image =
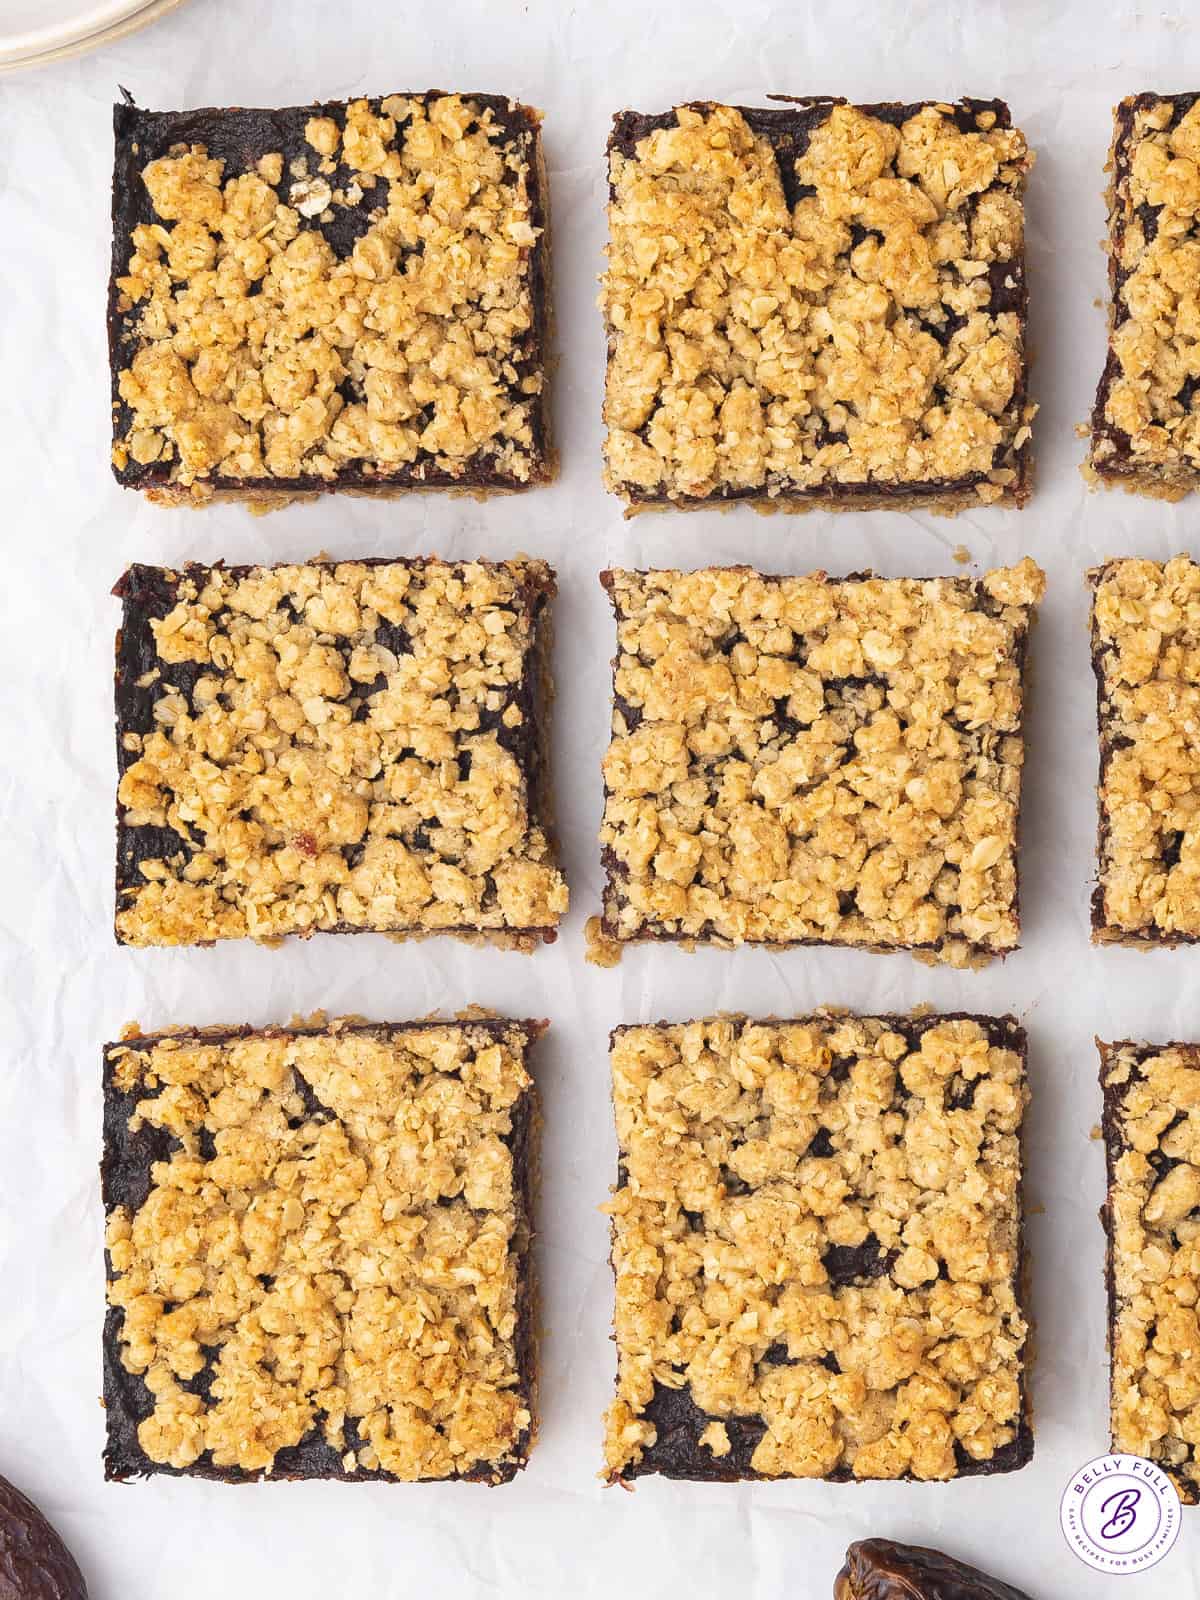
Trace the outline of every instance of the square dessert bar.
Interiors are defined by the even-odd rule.
[[[1107,1237],[1112,1449],[1153,1459],[1171,1478],[1185,1504],[1200,1504],[1200,1149],[1200,1044],[1097,1043],[1100,1050],[1109,1195],[1101,1214]]]
[[[883,950],[907,949],[960,966],[1014,950],[1019,934],[1017,867],[1026,640],[1044,579],[1029,559],[979,578],[769,577],[746,568],[603,573],[618,620],[612,740],[604,763],[606,801],[601,836],[607,873],[602,916],[593,927],[594,959],[611,962],[626,941],[849,945]]]
[[[173,945],[329,931],[421,935],[443,932],[525,950],[553,939],[568,897],[550,842],[547,758],[549,602],[555,590],[553,571],[539,560],[452,563],[418,559],[249,567],[130,568],[115,590],[125,607],[116,647],[118,803],[116,936],[121,944]]]
[[[615,1030],[611,1070],[621,1167],[611,1211],[616,1297],[617,1384],[606,1427],[606,1469],[614,1482],[652,1473],[687,1479],[943,1479],[1017,1469],[1033,1454],[1025,1391],[1021,1126],[1027,1097],[1025,1034],[1011,1017],[858,1017],[824,1012],[796,1020],[755,1022],[737,1016]]]
[[[268,507],[298,494],[343,490],[366,494],[441,487],[481,492],[527,488],[553,476],[546,394],[547,287],[546,192],[537,112],[502,96],[429,92],[271,110],[238,109],[151,113],[128,103],[115,108],[114,240],[108,314],[114,428],[112,460],[117,480],[161,503],[199,503],[232,496]]]
[[[1200,357],[1197,353],[1197,258],[1200,248],[1200,94],[1161,95],[1151,92],[1129,96],[1115,108],[1108,195],[1109,236],[1107,246],[1110,292],[1108,356],[1097,390],[1091,423],[1090,470],[1102,484],[1161,499],[1176,500],[1200,484]]]
[[[240,1482],[264,1476],[287,1479],[509,1481],[526,1462],[535,1432],[535,1318],[530,1247],[537,1112],[527,1056],[544,1023],[481,1018],[450,1023],[370,1024],[355,1020],[258,1030],[245,1027],[130,1036],[104,1050],[103,1198],[106,1216],[108,1310],[104,1326],[105,1470],[110,1480],[162,1473]]]
[[[1091,641],[1097,692],[1100,748],[1098,878],[1092,899],[1093,938],[1100,943],[1117,943],[1146,948],[1196,942],[1200,937],[1200,755],[1195,734],[1200,713],[1200,566],[1184,555],[1164,563],[1138,559],[1112,560],[1088,573],[1092,590]]]
[[[790,103],[765,110],[699,102],[661,114],[619,113],[609,138],[610,240],[602,301],[608,332],[606,483],[632,508],[688,508],[742,499],[783,509],[923,508],[948,513],[983,504],[1024,503],[1031,490],[1030,426],[1036,408],[1028,401],[1023,194],[1033,157],[1002,100],[852,106],[839,99],[779,97]]]

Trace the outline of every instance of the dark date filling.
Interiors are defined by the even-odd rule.
[[[210,669],[198,662],[166,662],[159,657],[150,622],[164,618],[178,603],[181,584],[189,578],[202,586],[210,569],[186,566],[177,572],[134,564],[111,591],[123,602],[123,621],[116,640],[115,692],[118,780],[139,757],[141,751],[125,749],[124,734],[147,735],[155,730],[154,707],[166,688],[180,692],[195,712],[194,687]],[[529,582],[517,588],[516,597],[530,620],[531,642],[519,681],[509,689],[501,708],[478,707],[478,727],[461,735],[464,740],[492,732],[518,765],[525,787],[530,827],[551,833],[544,680],[548,675],[548,592],[538,585]],[[128,826],[118,805],[117,834],[116,904],[119,910],[130,894],[150,881],[141,870],[145,862],[192,855],[205,847],[204,835],[193,827],[185,837],[170,827]],[[397,655],[411,653],[412,642],[405,628],[381,619],[374,640]],[[351,706],[354,721],[366,720],[371,695],[387,687],[382,675],[373,684],[356,685],[344,703]],[[422,825],[401,835],[410,851],[428,852],[432,845]],[[502,930],[554,943],[555,928],[538,928]],[[363,843],[340,847],[349,869],[361,861]],[[346,639],[335,636],[332,641],[348,667],[352,647]],[[458,753],[460,779],[469,776],[471,753],[465,748]],[[507,727],[502,714],[512,705],[522,712],[518,726]],[[233,579],[242,579],[256,569],[248,566],[223,568]],[[369,567],[389,564],[385,558],[361,558],[353,564]],[[441,930],[452,935],[477,931],[470,923]],[[300,621],[300,615],[285,596],[279,607]],[[328,932],[353,933],[361,929],[340,923]],[[495,894],[490,874],[486,881],[487,894]],[[400,760],[416,752],[405,750],[395,759]],[[218,625],[227,610],[214,614]],[[141,681],[156,672],[154,682]]]
[[[175,145],[203,144],[211,157],[225,161],[225,178],[253,171],[261,157],[278,152],[283,156],[285,201],[290,163],[321,159],[304,137],[309,118],[325,117],[345,128],[345,101],[279,109],[205,108],[183,112],[150,112],[128,102],[114,106],[115,161],[112,204],[113,242],[107,323],[115,442],[127,439],[133,414],[119,395],[119,378],[139,346],[137,306],[122,312],[116,279],[128,272],[133,228],[159,221],[141,174],[150,161],[165,157]],[[511,163],[528,166],[531,226],[540,232],[528,260],[533,321],[511,358],[516,373],[509,386],[513,398],[526,400],[523,381],[545,371],[547,335],[548,251],[545,234],[547,210],[539,167],[537,118],[526,108],[497,95],[471,93],[461,98],[490,111]],[[386,493],[397,488],[519,489],[528,486],[483,458],[469,460],[460,473],[451,473],[429,458],[378,468],[368,462],[345,464],[331,479],[315,475],[245,479],[214,472],[203,480],[214,488],[246,493],[319,493],[350,489],[360,494]],[[380,178],[355,206],[334,206],[331,220],[301,219],[302,228],[321,233],[339,259],[348,256],[386,199],[388,180]],[[549,479],[549,402],[544,387],[540,403],[530,406],[531,452],[539,468],[530,482]],[[131,460],[113,470],[119,484],[140,490],[169,483],[173,464],[168,460],[144,464]],[[340,161],[329,183],[343,190],[360,176]],[[366,398],[352,378],[341,387],[347,401],[360,402]],[[418,430],[432,418],[428,409],[411,419]],[[367,98],[372,114],[381,115],[382,98]],[[406,98],[429,101],[444,91],[433,90]]]
[[[786,103],[786,108],[735,107],[754,133],[768,139],[775,153],[783,190],[789,209],[815,189],[798,181],[794,166],[807,149],[814,130],[827,119],[832,107],[849,103],[842,97],[768,97]],[[871,478],[861,483],[829,483],[801,490],[782,482],[780,499],[819,502],[929,499],[971,493],[988,475],[977,473],[958,478],[938,478],[909,482]],[[1023,254],[1010,261],[991,263],[988,273],[990,298],[985,309],[991,316],[1013,311],[1026,326],[1028,298]],[[657,129],[676,125],[675,111],[651,114],[624,111],[614,117],[607,150],[633,160],[639,142]],[[748,488],[719,486],[704,496],[669,495],[632,484],[623,484],[620,492],[636,505],[702,505],[717,500],[753,500],[765,498],[770,486]],[[983,112],[994,113],[996,128],[1011,128],[1011,109],[1002,101],[964,98],[952,107],[950,118],[959,132],[977,131],[974,117]],[[875,103],[856,108],[865,115],[898,128],[930,103]],[[1010,491],[1019,504],[1028,496],[1032,463],[1028,441],[1010,454],[1018,476]],[[945,346],[961,321],[943,307],[935,317],[921,319],[923,328]],[[1019,416],[1024,410],[1028,379],[1023,365],[1010,405]],[[823,445],[843,440],[845,436],[824,430],[817,441]],[[711,109],[711,102],[690,102],[690,108],[702,112]],[[852,249],[868,230],[859,228],[852,238]],[[999,447],[994,464],[1001,465],[1006,447]],[[616,201],[615,187],[609,182],[610,201]],[[609,340],[610,360],[614,340]]]
[[[756,1416],[714,1416],[698,1408],[687,1385],[676,1388],[657,1383],[643,1414],[658,1429],[656,1443],[646,1446],[640,1460],[621,1469],[621,1480],[657,1475],[679,1480],[726,1482],[767,1479],[751,1467],[752,1458],[767,1429],[764,1420]],[[1013,1051],[1026,1058],[1025,1035],[1014,1017],[985,1017],[964,1013],[947,1013],[921,1018],[891,1015],[878,1019],[904,1038],[909,1053],[919,1049],[922,1036],[931,1027],[954,1021],[973,1021],[985,1032],[989,1047]],[[1020,1379],[1020,1408],[1014,1438],[985,1460],[976,1460],[955,1444],[956,1477],[997,1474],[1021,1469],[1033,1456],[1033,1439],[1024,1371]],[[857,1247],[831,1246],[821,1258],[833,1288],[867,1283],[888,1275],[896,1253],[881,1251],[878,1240],[871,1236]],[[1014,1286],[1018,1304],[1024,1305],[1024,1240],[1023,1207],[1018,1193],[1019,1234]],[[724,1425],[731,1449],[717,1457],[700,1439],[714,1421]],[[769,1347],[761,1358],[762,1367],[791,1364],[785,1345]],[[851,1470],[841,1467],[826,1476],[828,1482],[856,1481]],[[830,1076],[840,1082],[853,1064],[848,1060],[840,1065],[836,1060]],[[832,1351],[823,1360],[832,1372],[840,1370]],[[624,1164],[618,1167],[618,1189],[626,1183]],[[703,1232],[703,1217],[691,1221],[695,1232]],[[743,1030],[745,1019],[734,1019],[735,1036]],[[901,1089],[896,1102],[902,1108],[908,1097]]]
[[[214,1465],[209,1451],[183,1470],[150,1459],[138,1441],[138,1425],[153,1413],[154,1399],[142,1375],[128,1371],[121,1360],[124,1310],[110,1306],[105,1315],[102,1344],[107,1441],[104,1453],[105,1479],[119,1480],[156,1474],[202,1478],[231,1483],[256,1481],[265,1474]],[[133,1214],[146,1203],[152,1184],[152,1167],[183,1147],[169,1132],[144,1122],[135,1132],[128,1127],[142,1090],[123,1091],[115,1083],[112,1044],[105,1049],[103,1064],[104,1126],[101,1186],[106,1218],[120,1205]],[[384,1470],[345,1469],[343,1455],[365,1447],[353,1418],[346,1417],[342,1448],[331,1447],[318,1423],[298,1445],[278,1451],[269,1477],[283,1480],[336,1479],[349,1482],[402,1481]],[[517,1239],[528,1239],[532,1228],[535,1114],[531,1095],[526,1094],[513,1106],[511,1131],[502,1141],[512,1151]],[[514,1336],[519,1397],[533,1416],[536,1382],[535,1297],[527,1242],[518,1265],[517,1329]],[[507,1460],[496,1464],[480,1463],[455,1476],[463,1481],[497,1484],[511,1481],[527,1461],[533,1435],[532,1423],[518,1435]],[[217,1044],[279,1032],[320,1037],[321,1029],[260,1030],[245,1026],[205,1032],[204,1043]],[[294,1079],[310,1120],[327,1120],[331,1115],[296,1069]],[[202,1372],[180,1386],[204,1398],[209,1395],[219,1352],[213,1350]],[[350,1026],[341,1031],[373,1033],[413,1032],[447,1025],[430,1021],[388,1029],[368,1024]],[[469,1027],[498,1040],[514,1026],[510,1021],[481,1019]],[[146,1036],[125,1044],[148,1049],[163,1036]],[[115,1276],[105,1251],[106,1282]],[[538,1030],[536,1024],[527,1024],[530,1041]]]
[[[888,681],[882,676],[824,680],[825,710],[849,710],[860,718],[844,740],[843,757],[848,760],[854,752],[853,733],[887,704]],[[629,879],[629,869],[611,846],[604,846],[600,858],[607,877],[602,896],[601,928],[607,939],[618,940],[620,912],[627,899],[623,886]],[[698,933],[678,933],[645,921],[634,936],[638,941],[681,942],[686,940],[713,941],[721,937],[710,920]],[[798,733],[801,725],[786,715],[786,703],[777,703],[770,723],[760,726],[760,743],[768,744]],[[710,804],[720,786],[721,760],[705,762],[695,758],[689,768],[689,778],[705,777]],[[989,616],[998,616],[1004,607],[979,586],[966,579],[956,580],[956,586],[971,593],[977,608]],[[644,711],[614,691],[613,708],[631,734],[643,721]],[[618,624],[628,619],[620,607],[612,571],[603,571],[599,578],[609,595]],[[1028,642],[1027,632],[1015,641],[1014,656],[1018,678],[1024,684]],[[822,947],[838,940],[814,937],[790,941],[770,948]],[[846,918],[857,913],[858,907],[852,891],[839,892],[839,913]],[[961,743],[979,739],[978,732],[948,717]],[[729,655],[742,636],[736,632],[713,647],[718,653]],[[797,792],[805,792],[833,778],[836,768],[819,775]],[[802,663],[806,657],[805,640],[798,636],[792,658]],[[933,944],[886,947],[909,950],[939,950],[944,941]],[[1013,913],[1020,923],[1019,882],[1014,886]],[[867,580],[873,575],[854,573],[839,581],[846,583]],[[988,945],[970,946],[981,953],[991,954]],[[961,908],[952,903],[946,908],[949,916]],[[902,730],[907,724],[906,718],[896,712]],[[1020,813],[1018,809],[1016,834],[1019,848]],[[605,801],[612,797],[605,784]]]
[[[835,1582],[834,1600],[1030,1600],[1030,1596],[966,1563],[932,1548],[902,1544],[888,1539],[877,1538],[854,1542],[847,1550],[846,1561]]]

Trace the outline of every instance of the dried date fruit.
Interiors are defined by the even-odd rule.
[[[950,1556],[930,1548],[902,1544],[886,1539],[869,1539],[852,1543],[847,1551],[845,1564],[835,1580],[834,1600],[1032,1600],[1027,1594]]]
[[[0,1600],[87,1600],[87,1588],[76,1562],[56,1531],[33,1503],[4,1478],[0,1476]]]

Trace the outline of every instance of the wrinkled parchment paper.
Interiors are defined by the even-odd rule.
[[[1200,951],[1137,955],[1088,945],[1096,754],[1082,569],[1108,555],[1200,553],[1200,500],[1169,506],[1084,491],[1074,424],[1087,413],[1103,355],[1102,169],[1115,99],[1132,90],[1200,88],[1200,20],[1184,6],[841,0],[605,0],[605,5],[475,0],[385,6],[366,0],[193,0],[159,24],[97,55],[5,81],[0,97],[0,538],[0,885],[0,1469],[37,1497],[78,1553],[96,1600],[283,1600],[330,1595],[675,1599],[682,1595],[825,1600],[848,1540],[877,1533],[948,1546],[1044,1599],[1200,1597],[1200,1511],[1165,1565],[1139,1578],[1098,1577],[1076,1562],[1058,1532],[1058,1500],[1074,1469],[1106,1446],[1100,1146],[1088,1137],[1100,1115],[1093,1037],[1200,1038]],[[511,1487],[268,1485],[234,1488],[165,1478],[123,1488],[101,1481],[100,1046],[124,1025],[279,1020],[318,1008],[398,1020],[473,1002],[552,1019],[539,1064],[547,1118],[540,1263],[544,1292],[543,1428],[530,1468]],[[691,1486],[646,1479],[631,1495],[599,1485],[600,1419],[614,1373],[606,1221],[598,1212],[615,1168],[605,1042],[613,1024],[723,1009],[795,1015],[826,1001],[865,1010],[934,1006],[1017,1013],[1030,1027],[1034,1092],[1028,1139],[1036,1340],[1036,1460],[1018,1475],[946,1484]],[[122,83],[146,106],[267,105],[434,86],[509,92],[546,110],[560,358],[555,399],[563,472],[555,487],[483,505],[430,496],[392,504],[333,499],[256,520],[234,506],[200,514],[147,507],[110,479],[103,311],[109,241],[110,105]],[[757,104],[769,93],[835,92],[861,100],[1004,95],[1039,154],[1028,197],[1039,486],[1026,512],[982,510],[952,521],[892,513],[761,518],[747,510],[625,521],[598,476],[603,339],[594,297],[603,241],[604,143],[610,113],[704,96]],[[112,584],[128,562],[299,560],[323,550],[336,555],[545,555],[560,572],[554,742],[561,832],[574,906],[557,944],[531,958],[441,943],[402,947],[375,936],[196,951],[118,951],[113,942]],[[598,903],[599,762],[607,736],[612,622],[595,574],[604,566],[749,561],[768,570],[942,574],[1012,562],[1029,552],[1049,571],[1049,592],[1036,633],[1022,890],[1025,948],[982,974],[927,970],[906,957],[816,950],[694,954],[633,949],[614,972],[584,966],[582,924]]]

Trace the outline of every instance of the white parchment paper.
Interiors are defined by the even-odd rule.
[[[1200,19],[1187,4],[814,0],[608,0],[602,5],[506,0],[193,0],[158,25],[94,56],[5,81],[0,90],[0,907],[0,1469],[39,1499],[80,1556],[95,1600],[293,1600],[313,1596],[679,1597],[824,1600],[849,1539],[878,1533],[948,1546],[1047,1600],[1200,1596],[1200,1511],[1166,1564],[1142,1578],[1099,1577],[1075,1561],[1058,1532],[1058,1500],[1074,1469],[1106,1446],[1101,1147],[1088,1138],[1100,1115],[1093,1037],[1200,1038],[1200,951],[1137,955],[1088,945],[1096,754],[1082,569],[1107,555],[1200,553],[1200,500],[1169,506],[1085,493],[1073,425],[1086,415],[1103,356],[1102,168],[1114,100],[1135,89],[1200,89]],[[126,1023],[272,1022],[320,1007],[397,1020],[472,1002],[552,1019],[540,1059],[546,1123],[540,1264],[544,1289],[543,1428],[530,1468],[511,1486],[218,1485],[163,1479],[123,1488],[101,1481],[100,1046]],[[601,1412],[612,1388],[611,1287],[602,1203],[615,1167],[605,1041],[613,1024],[722,1009],[795,1015],[823,1002],[895,1011],[920,1003],[1018,1014],[1031,1030],[1034,1094],[1028,1143],[1037,1348],[1035,1461],[1019,1475],[936,1485],[694,1487],[647,1479],[630,1495],[598,1484]],[[510,92],[546,110],[560,360],[555,403],[563,472],[555,487],[483,506],[431,496],[393,504],[329,500],[256,520],[232,506],[200,514],[147,507],[110,479],[103,313],[109,242],[110,106],[121,82],[146,106],[269,105],[427,87]],[[599,478],[603,337],[594,299],[604,234],[604,142],[611,112],[704,97],[760,104],[769,93],[834,92],[862,100],[1004,95],[1039,154],[1028,197],[1039,486],[1025,513],[983,510],[952,522],[896,513],[763,519],[748,511],[623,519]],[[335,555],[544,555],[558,567],[555,748],[562,841],[574,905],[557,944],[531,958],[441,944],[402,947],[373,936],[187,952],[118,950],[113,942],[112,584],[128,562],[300,560],[323,549]],[[950,574],[960,540],[977,570],[1033,554],[1051,578],[1034,644],[1021,952],[983,973],[930,971],[907,958],[809,949],[783,955],[630,951],[615,972],[584,966],[582,924],[598,903],[599,760],[607,737],[613,624],[595,574],[604,566],[748,561],[769,570]]]

